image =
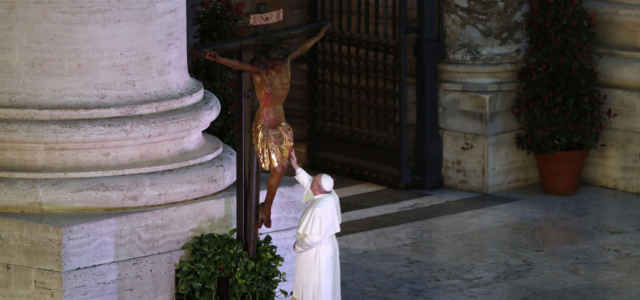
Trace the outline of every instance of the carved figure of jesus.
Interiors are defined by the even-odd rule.
[[[267,191],[265,200],[259,207],[258,229],[264,224],[267,228],[271,228],[271,208],[279,185],[289,166],[289,156],[294,144],[293,132],[290,126],[286,121],[283,105],[290,90],[291,80],[290,62],[304,54],[325,35],[329,25],[325,25],[320,32],[286,57],[259,57],[251,64],[219,56],[216,51],[206,50],[203,53],[204,58],[227,66],[233,69],[250,72],[256,95],[259,102],[259,107],[254,118],[252,131],[254,148],[261,168],[270,172],[267,184]]]

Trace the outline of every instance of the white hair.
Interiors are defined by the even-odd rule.
[[[332,191],[333,191],[334,185],[334,181],[332,177],[326,174],[321,174],[319,179],[320,186],[324,192],[328,193]]]

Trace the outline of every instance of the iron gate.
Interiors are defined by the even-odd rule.
[[[405,187],[421,175],[422,187],[438,186],[440,181],[437,177],[433,183],[426,183],[426,172],[422,165],[416,165],[432,154],[425,153],[424,146],[433,136],[433,130],[426,130],[421,119],[430,118],[429,125],[437,129],[436,106],[423,104],[436,101],[435,82],[431,82],[430,91],[418,90],[418,110],[433,110],[426,115],[418,111],[416,129],[412,134],[419,133],[416,137],[416,157],[410,167],[417,172],[409,172],[409,130],[407,122],[407,37],[410,33],[407,0],[312,0],[313,17],[333,22],[331,29],[315,50],[310,68],[311,126],[309,157],[314,168],[398,187]],[[424,78],[437,80],[431,76],[435,69],[435,63],[425,62],[424,40],[437,41],[437,29],[434,37],[427,37],[428,31],[424,27],[426,14],[433,6],[418,0],[420,26],[412,27],[416,33],[420,33],[417,44],[419,48],[418,68],[431,68],[433,72],[417,71],[417,84],[423,84]],[[433,18],[437,18],[437,12],[431,12]]]

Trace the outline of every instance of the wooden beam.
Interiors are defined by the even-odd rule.
[[[252,45],[258,44],[264,39],[277,37],[281,38],[306,32],[311,30],[320,28],[325,25],[330,23],[328,20],[299,26],[294,26],[258,35],[251,36],[234,40],[216,42],[209,44],[205,44],[200,47],[201,50],[224,50],[235,49]]]

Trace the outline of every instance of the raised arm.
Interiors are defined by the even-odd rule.
[[[297,160],[294,149],[292,149],[290,153],[290,162],[296,173],[295,178],[298,182],[300,184],[306,189],[309,189],[311,185],[313,178],[303,169],[298,165]]]
[[[215,51],[209,50],[205,50],[202,56],[206,59],[222,64],[231,68],[237,70],[245,71],[253,73],[259,73],[260,69],[252,65],[233,59],[226,58],[221,56]]]
[[[290,62],[294,60],[298,57],[305,54],[308,50],[310,50],[312,46],[320,40],[326,33],[329,27],[329,24],[326,24],[316,36],[308,40],[300,47],[288,56],[287,60]]]

